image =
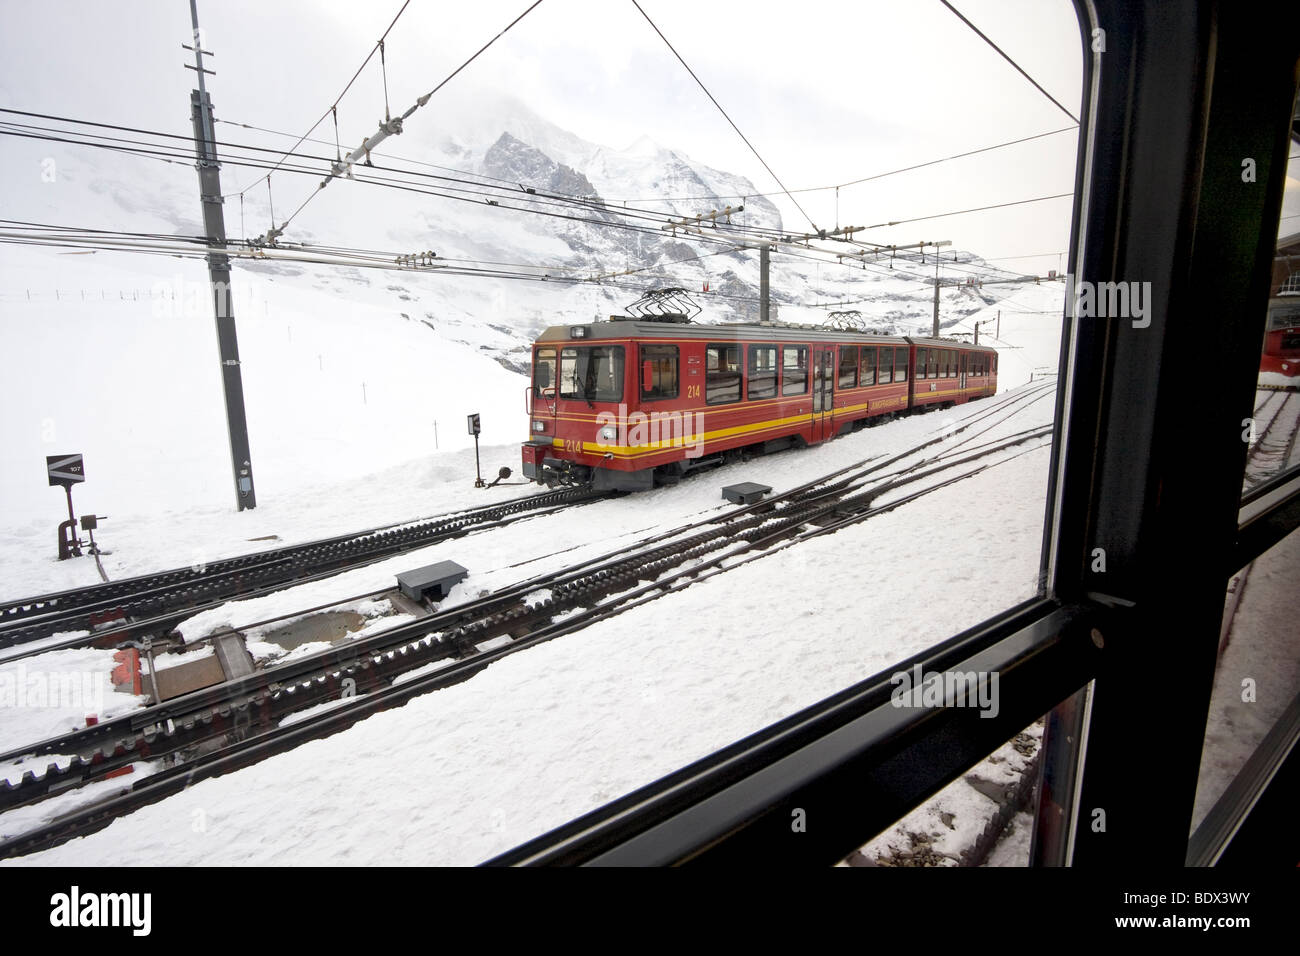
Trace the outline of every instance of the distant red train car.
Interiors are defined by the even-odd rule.
[[[766,451],[819,443],[849,430],[915,409],[956,405],[997,391],[997,354],[993,349],[950,340],[881,336],[858,332],[753,324],[693,324],[682,316],[614,317],[606,322],[548,328],[533,345],[533,379],[528,392],[531,438],[523,446],[523,474],[540,484],[589,483],[596,489],[639,490],[675,480],[691,468],[725,459],[743,449]]]
[[[1270,303],[1258,385],[1263,388],[1291,390],[1300,390],[1300,297],[1290,295],[1273,298]]]

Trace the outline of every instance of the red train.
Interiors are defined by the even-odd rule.
[[[1290,390],[1300,390],[1300,300],[1291,295],[1274,297],[1270,304],[1258,384],[1262,388]]]
[[[818,443],[855,428],[920,408],[955,405],[996,392],[998,354],[991,348],[944,339],[889,337],[859,332],[749,324],[692,324],[681,314],[643,318],[612,317],[606,322],[548,328],[533,345],[533,381],[528,391],[531,439],[522,445],[524,476],[547,485],[590,482],[595,489],[639,490],[675,480],[693,467],[718,461],[745,449],[767,451]]]

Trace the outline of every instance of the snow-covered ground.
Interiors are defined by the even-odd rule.
[[[382,860],[474,862],[777,719],[1034,593],[1043,507],[1025,508],[1025,501],[1044,495],[1047,452],[1040,449],[869,523],[734,570],[596,627],[503,661],[473,680],[359,724],[351,731],[244,772],[257,778],[214,780],[185,794],[201,794],[210,830],[234,827],[218,840],[192,843],[188,809],[183,829],[196,858],[236,860],[256,841],[274,859],[279,825],[257,812],[261,824],[241,819],[241,800],[223,795],[227,786],[251,795],[264,786],[283,787],[284,826],[301,836],[294,800],[339,799],[338,808],[372,806],[375,820],[410,818],[411,827],[388,829],[394,840],[375,847],[368,827],[348,825],[360,839],[348,849],[326,833],[301,858],[323,861],[337,848],[344,858]],[[720,506],[719,485],[748,478],[787,488],[869,456],[904,450],[991,404],[978,403],[948,412],[906,419],[813,448],[734,465],[652,493],[588,505],[576,512],[535,518],[297,588],[200,614],[182,628],[188,638],[391,585],[396,571],[443,558],[455,558],[472,572],[447,600],[450,605],[696,518]],[[484,499],[460,470],[450,482],[434,459],[415,466],[405,482],[362,477],[305,498],[308,508],[265,506],[239,516],[217,505],[189,516],[184,540],[168,534],[166,516],[124,513],[114,536],[104,524],[110,574],[136,573],[255,546],[244,539],[272,532],[289,541],[447,509]],[[146,815],[181,806],[169,801],[114,826],[146,826],[163,840],[129,841],[144,860],[182,859],[181,848]],[[14,746],[81,723],[84,713],[43,711],[38,724],[7,721],[4,745]],[[57,563],[10,545],[7,565],[36,582],[51,568],[78,565],[86,582],[95,574],[87,561]],[[885,580],[900,567],[937,567],[900,601],[895,588],[861,589],[861,581]],[[989,439],[1051,419],[1051,392],[987,435]],[[394,798],[419,803],[424,810],[382,809],[381,789],[362,782],[375,776],[395,781]],[[1004,337],[1041,316],[1004,317]],[[21,661],[27,669],[58,668],[51,654]],[[98,851],[70,846],[62,851],[88,863]],[[0,826],[26,826],[38,804]],[[798,581],[797,599],[767,600],[766,595],[790,594],[789,582]],[[407,784],[395,782],[408,762],[416,776]],[[347,778],[372,794],[349,797]],[[137,700],[110,694],[110,703],[135,707]],[[257,838],[247,826],[271,826]],[[310,772],[297,763],[325,761]]]
[[[1293,532],[1256,560],[1249,573],[1215,677],[1193,816],[1193,830],[1199,825],[1300,690],[1300,623],[1297,619],[1295,598],[1300,577],[1300,531]]]
[[[585,630],[500,661],[475,678],[244,771],[195,785],[183,795],[139,812],[98,834],[22,861],[34,863],[214,863],[327,862],[474,863],[765,726],[1035,592],[1042,508],[1027,520],[1025,501],[1044,495],[1048,452],[1043,448],[887,515],[754,562]],[[788,488],[793,473],[815,474],[931,433],[976,406],[874,429],[801,454],[781,455],[641,498],[585,507],[580,523],[567,516],[539,520],[531,536],[536,550],[553,550],[565,540],[536,534],[546,528],[578,527],[598,542],[617,529],[615,505],[625,505],[621,526],[651,523],[714,503],[719,483],[744,476]],[[1017,427],[1051,418],[1050,401],[1027,409]],[[897,568],[930,568],[936,573],[918,573],[900,593]],[[489,575],[463,583],[470,591]]]
[[[45,455],[84,452],[88,480],[73,492],[79,512],[107,515],[96,536],[113,579],[434,514],[530,492],[532,486],[476,490],[466,414],[482,413],[484,473],[519,465],[518,443],[528,432],[519,362],[538,327],[616,312],[633,295],[601,286],[452,284],[430,275],[237,267],[235,302],[259,503],[256,511],[234,513],[215,341],[202,263],[19,251],[0,260],[0,329],[11,374],[1,379],[0,594],[15,597],[97,582],[91,560],[55,561],[54,527],[65,516],[62,491],[45,486]],[[17,862],[41,864],[476,863],[775,721],[1030,596],[1036,591],[1049,451],[1039,448],[883,516],[728,571],[588,629],[502,660],[474,678],[243,771],[201,783],[85,839]],[[719,508],[719,485],[752,479],[785,489],[867,457],[906,450],[990,404],[909,418],[813,448],[726,467],[669,488],[519,522],[292,589],[204,612],[181,626],[187,640],[390,586],[398,571],[453,558],[471,571],[443,606],[621,547]],[[746,185],[649,141],[611,152],[519,113],[492,162],[545,177],[582,173],[605,195],[648,195],[668,187],[743,190]],[[1058,362],[1061,284],[945,291],[945,333],[966,332],[1001,312],[1000,333],[982,323],[980,340],[999,349],[1001,390],[1023,389]],[[53,222],[73,194],[88,226],[128,217],[140,229],[195,231],[191,183],[168,173],[146,188],[116,176],[112,159],[93,164],[59,153],[60,190],[24,192],[20,214]],[[0,664],[0,678],[76,676],[82,695],[13,709],[0,722],[1,750],[140,706],[142,700],[110,691],[111,651],[61,651]],[[588,247],[601,231],[530,227],[501,234],[495,214],[480,208],[449,225],[424,217],[420,230],[373,237],[374,245],[427,249],[432,234],[441,255],[563,261],[584,249],[601,265],[619,267],[632,251],[618,243]],[[812,320],[826,311],[794,308],[794,298],[849,299],[868,281],[876,301],[853,306],[897,326],[929,313],[913,282],[796,260],[774,261],[773,285],[791,300],[781,317]],[[882,854],[918,833],[938,852],[958,852],[983,825],[990,800],[961,779],[871,845]],[[119,784],[113,780],[0,817],[0,833],[15,833]],[[480,169],[500,142],[498,129],[464,130],[436,156]],[[698,282],[749,283],[744,256],[691,264],[686,273]],[[1050,422],[1054,398],[1049,388],[986,438]],[[341,211],[342,226],[397,209],[390,196]],[[399,622],[371,603],[366,632]],[[668,264],[698,249],[664,245],[657,261]],[[990,862],[1023,860],[1010,840]],[[281,649],[254,640],[258,656],[277,656]],[[1003,747],[1002,770],[1018,760]]]

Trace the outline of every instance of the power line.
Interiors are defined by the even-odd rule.
[[[972,208],[945,213],[870,225],[862,228],[869,229],[887,227],[938,218],[943,218],[975,212],[984,211],[1042,201],[1073,196],[1072,192],[1055,195]]]
[[[1075,116],[1050,94],[993,41],[946,0],[939,1],[1005,59],[1023,76],[1077,125],[1081,122]]]
[[[1077,127],[1072,126],[964,152],[838,184],[792,189],[789,193],[803,193],[829,191],[863,183],[961,158],[1027,142],[1064,132],[1074,131]],[[710,199],[757,198],[770,198],[784,193],[755,193],[729,194],[706,197],[657,197],[642,199],[614,199],[613,202],[689,201],[706,201]]]
[[[664,220],[653,217],[661,215],[648,210],[609,209],[604,202],[592,200],[578,200],[571,197],[549,197],[547,193],[537,194],[535,190],[526,190],[532,197],[527,202],[557,206],[573,206],[589,212],[598,212],[599,218],[581,216],[510,204],[502,205],[499,200],[487,200],[503,209],[551,216],[611,228],[619,228],[657,237],[661,235],[660,231],[628,222],[616,222],[611,219],[611,213],[629,219],[647,219],[657,224]],[[394,180],[380,176],[367,174],[357,180],[375,185],[402,189],[436,197],[478,202],[484,201],[486,194],[476,189],[457,189],[453,187],[441,187],[466,194],[464,196],[452,195],[432,189],[423,189],[406,184],[404,180]],[[777,249],[779,253],[821,262],[868,269],[868,263],[853,256],[849,262],[842,261],[843,254],[827,249],[818,248],[805,243],[804,248],[817,255],[805,255],[789,250]],[[505,187],[431,174],[399,170],[391,170],[387,167],[370,167],[376,170],[394,172],[404,176],[416,176],[422,179],[434,179],[460,182],[490,190],[496,190],[498,195],[506,193]],[[863,243],[854,240],[852,244],[878,256],[890,253],[891,260],[896,258],[904,262],[917,262],[918,256],[898,253],[891,247],[874,244],[869,248]],[[870,270],[880,275],[912,280],[930,285],[932,280],[901,269],[894,269],[891,264],[889,270],[877,267]],[[723,252],[734,251],[735,242],[745,240],[735,235],[711,235],[700,233],[698,238],[701,242],[726,244],[729,248]],[[133,131],[133,128],[55,117],[47,117],[51,119],[119,130]],[[979,269],[974,273],[955,260],[946,267],[959,272],[986,275],[989,269]],[[287,172],[320,175],[313,169],[296,167],[283,162],[280,168]],[[104,144],[50,137],[36,137],[105,148]],[[259,164],[234,158],[227,152],[227,162],[259,168]],[[235,144],[225,144],[236,148],[279,153],[279,151]],[[143,134],[178,139],[185,138],[176,134],[154,133],[150,131],[139,131]],[[138,142],[115,137],[107,137],[100,134],[92,134],[98,138],[113,139],[118,142]],[[159,152],[156,150],[127,150],[133,155]],[[993,271],[1023,277],[1009,270],[992,267]],[[729,232],[742,233],[746,231],[743,227],[729,226]],[[7,112],[45,117],[47,114],[24,114],[20,111],[3,110]],[[521,194],[511,189],[509,195],[522,198]],[[653,266],[631,272],[649,271]],[[167,155],[187,155],[173,151]],[[787,242],[792,242],[791,237],[786,237]],[[77,135],[93,135],[78,132]],[[321,157],[306,157],[313,160]],[[749,234],[756,234],[752,228]],[[696,239],[692,234],[688,239]],[[5,125],[23,125],[10,123]],[[9,133],[8,135],[26,135]],[[267,168],[263,163],[260,168]]]
[[[985,262],[1015,260],[1029,258],[1040,258],[1064,255],[1063,251],[1049,253],[995,257],[980,257]]]
[[[322,115],[294,144],[289,151],[282,155],[285,159],[328,117],[336,114],[337,105],[347,93],[385,40],[409,4],[410,0],[404,0],[402,6],[381,37],[371,49],[357,70],[331,105]],[[278,163],[267,175],[252,182],[243,188],[227,194],[223,198],[241,194],[254,187],[278,168]]]
[[[841,258],[842,254],[829,250],[805,245],[807,251],[816,255],[797,252],[792,249],[776,249],[779,254],[806,259],[811,261],[842,265],[846,267],[858,267],[882,276],[915,281],[929,286],[932,282],[928,277],[920,276],[902,269],[894,269],[892,262],[888,270],[877,265],[869,270],[868,263],[856,259],[845,263]],[[606,215],[596,218],[509,204],[502,205],[500,201],[493,201],[493,205],[504,209],[554,217],[595,225],[626,230],[656,237],[661,236],[661,231],[633,223],[613,221]],[[377,176],[373,177],[364,176],[357,179],[359,182],[400,189],[440,198],[446,198],[479,203],[484,194],[474,190],[455,190],[468,195],[453,195],[433,189],[425,189]],[[861,243],[852,243],[878,256],[889,251],[892,259],[896,258],[903,262],[917,262],[917,257],[904,253],[900,255],[889,247],[875,247],[868,249]],[[729,246],[724,252],[733,251],[735,242],[744,240],[734,236],[699,234],[698,241],[710,243],[724,243]],[[314,170],[304,168],[300,169],[287,164],[281,166],[281,171],[316,175]],[[574,202],[570,204],[589,211],[600,205]],[[961,272],[972,273],[955,262],[948,264],[948,268]],[[442,179],[449,178],[427,174],[413,174],[418,176]],[[230,158],[231,154],[227,153],[227,162],[238,165],[241,161]],[[618,214],[626,216],[631,215],[627,210],[615,210]],[[1017,274],[994,267],[994,271],[999,271],[1013,275]],[[80,144],[101,147],[105,144],[93,143]],[[310,246],[310,248],[320,249],[333,247]],[[244,165],[255,166],[258,164],[245,162]],[[979,270],[979,274],[986,274],[988,270]],[[655,215],[647,213],[643,218]],[[565,202],[554,204],[564,206]],[[687,238],[696,239],[695,235]],[[67,140],[74,143],[79,141]],[[52,139],[57,137],[44,137]]]
[[[371,164],[362,176],[353,175],[356,181],[382,185],[405,183],[408,179],[391,179],[375,173],[388,172],[403,177],[415,177],[421,180],[437,180],[479,188],[440,187],[453,192],[461,192],[479,201],[491,196],[519,198],[538,205],[569,206],[600,214],[600,218],[574,217],[581,221],[597,224],[608,224],[611,216],[663,225],[670,221],[671,213],[635,208],[611,207],[602,200],[576,197],[521,187],[517,184],[497,185],[492,183]],[[145,158],[153,158],[168,162],[189,160],[189,152],[179,147],[170,147],[146,141],[73,130],[54,129],[0,121],[0,134],[111,150]],[[268,169],[270,164],[255,157],[245,157],[228,150],[239,150],[280,154],[278,150],[227,141],[219,141],[228,151],[223,161],[229,165]],[[731,224],[725,228],[756,237],[780,235],[778,230],[762,227]],[[278,169],[285,172],[319,176],[319,169],[281,161]],[[61,133],[133,145],[120,146],[48,134]],[[49,117],[61,121],[131,131],[127,128],[58,117]],[[328,158],[293,152],[293,157],[329,163]],[[181,135],[140,131],[146,135],[185,140]],[[638,229],[652,235],[661,235],[658,230]],[[38,132],[10,132],[5,127]],[[444,196],[441,192],[430,191],[429,195]],[[528,211],[527,207],[505,206]],[[491,202],[500,206],[499,199]]]
[[[821,230],[798,202],[748,139],[730,117],[712,94],[642,8],[637,0],[631,0],[637,9],[668,47],[673,54],[705,93],[723,116],[781,188],[786,196],[809,222],[814,232],[820,232]]]
[[[264,243],[272,243],[308,204],[334,179],[346,173],[351,176],[352,163],[363,154],[368,158],[372,147],[392,135],[401,134],[403,122],[427,103],[429,99],[540,4],[543,0],[534,0],[534,2],[484,45],[438,84],[429,93],[417,98],[415,104],[399,117],[385,120],[380,126],[378,132],[369,137],[341,163],[336,163],[318,185],[316,190],[307,196],[294,212],[277,227],[272,222],[272,228],[259,239]]]

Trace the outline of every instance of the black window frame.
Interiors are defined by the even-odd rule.
[[[893,350],[888,348],[880,350],[880,364],[878,365],[877,378],[878,384],[891,384],[893,381]],[[887,353],[889,357],[890,364],[887,367],[883,361]]]
[[[1294,54],[1285,37],[1250,9],[1208,0],[1173,6],[1159,0],[1077,0],[1085,69],[1069,269],[1082,282],[1117,282],[1150,275],[1154,292],[1149,326],[1065,317],[1040,595],[896,667],[998,671],[1004,705],[997,719],[983,720],[973,709],[947,708],[899,718],[885,673],[869,679],[499,858],[495,862],[675,863],[694,862],[833,863],[924,801],[1036,717],[1050,711],[1043,743],[1045,767],[1031,862],[1116,867],[1211,864],[1233,848],[1258,799],[1280,789],[1300,758],[1293,747],[1261,748],[1211,812],[1216,828],[1188,835],[1226,587],[1231,574],[1300,526],[1300,476],[1293,475],[1248,517],[1240,499],[1246,452],[1238,424],[1252,410],[1271,263],[1271,236],[1276,235],[1295,93]],[[1161,365],[1196,368],[1208,340],[1215,343],[1222,388],[1190,391],[1183,376],[1160,376]],[[790,809],[815,802],[820,828],[791,836]],[[1091,548],[1099,539],[1109,544],[1106,578],[1089,569]],[[1146,726],[1166,729],[1133,760],[1132,735]],[[1239,159],[1256,157],[1260,182],[1242,190]],[[1300,731],[1300,710],[1293,708],[1278,729],[1284,742]],[[1109,55],[1092,50],[1090,39],[1103,22]],[[1107,808],[1107,827],[1095,828],[1095,807]],[[1294,863],[1289,844],[1272,857]],[[1198,441],[1184,440],[1193,421]]]
[[[876,363],[881,350],[876,346],[862,346],[860,350],[860,372],[859,377],[860,387],[871,387],[877,384],[877,367]]]
[[[904,346],[896,346],[893,348],[894,356],[894,383],[903,383],[907,381],[908,363],[908,348]]]

